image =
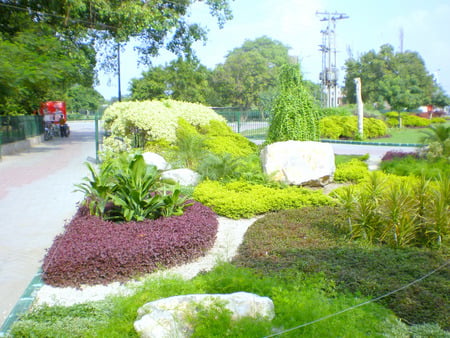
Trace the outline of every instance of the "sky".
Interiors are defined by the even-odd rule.
[[[265,35],[290,47],[289,54],[299,58],[303,75],[307,79],[319,84],[319,74],[322,68],[322,55],[319,49],[322,39],[321,31],[326,29],[326,22],[320,20],[326,16],[316,13],[343,13],[349,18],[336,20],[336,44],[339,79],[342,85],[345,73],[343,67],[345,61],[352,54],[355,58],[374,49],[377,53],[383,44],[391,44],[397,53],[403,45],[403,50],[418,52],[423,59],[427,69],[450,96],[450,0],[234,0],[230,1],[233,14],[233,19],[225,23],[224,27],[220,29],[215,18],[211,17],[206,6],[200,2],[191,7],[189,21],[197,22],[208,29],[208,39],[206,43],[195,43],[194,48],[202,64],[212,69],[219,63],[224,63],[227,54],[234,49],[241,47],[245,40],[252,40]],[[142,72],[149,69],[138,65],[132,41],[121,55],[121,91],[123,96],[129,94],[130,79],[142,77]],[[117,74],[99,72],[99,85],[95,88],[107,99],[118,96],[118,85]],[[176,57],[168,52],[162,52],[160,56],[154,58],[153,65],[165,65]]]

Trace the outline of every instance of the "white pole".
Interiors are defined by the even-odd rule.
[[[356,78],[354,79],[356,86],[356,97],[358,113],[358,129],[359,135],[362,139],[363,137],[363,104],[361,92],[361,80],[360,78]]]

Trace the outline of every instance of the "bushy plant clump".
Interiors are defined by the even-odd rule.
[[[363,179],[369,174],[368,165],[364,162],[358,159],[351,159],[350,161],[338,164],[336,167],[336,170],[334,174],[334,180],[337,182],[352,182],[356,183],[361,181]]]
[[[266,141],[267,144],[276,142],[292,140],[305,141],[318,141],[320,136],[317,109],[314,105],[313,99],[311,95],[303,84],[299,70],[297,65],[283,65],[280,71],[279,82],[279,93],[274,102],[272,110],[272,119],[270,124]]]
[[[146,219],[154,219],[182,214],[186,205],[186,197],[182,196],[179,187],[171,187],[170,192],[160,180],[160,174],[155,166],[147,166],[141,154],[130,155],[122,152],[119,156],[106,160],[97,172],[89,163],[87,165],[91,173],[91,178],[84,177],[85,182],[77,185],[78,190],[85,193],[83,204],[88,206],[91,214],[110,220],[120,221],[142,221]]]
[[[450,186],[448,177],[442,177],[436,181],[429,181],[423,176],[419,178],[411,177],[388,176],[378,172],[373,172],[365,178],[363,182],[357,185],[339,188],[333,192],[337,197],[340,205],[348,217],[347,230],[353,238],[358,238],[371,243],[382,243],[395,247],[423,246],[434,247],[448,244],[450,232]]]
[[[152,272],[163,267],[169,267],[187,262],[203,255],[205,251],[212,247],[216,237],[218,223],[215,213],[200,203],[196,203],[186,209],[183,215],[136,222],[130,222],[119,224],[102,220],[96,216],[90,215],[87,207],[81,207],[77,213],[67,226],[64,233],[56,237],[44,259],[43,268],[43,279],[48,285],[63,287],[69,286],[78,287],[84,284],[105,284],[117,281],[125,281],[137,276]]]
[[[419,176],[423,175],[428,179],[436,180],[440,177],[450,176],[450,170],[449,161],[446,159],[439,159],[431,160],[427,158],[422,158],[415,154],[409,154],[405,153],[402,155],[398,154],[394,155],[387,154],[386,158],[380,163],[380,168],[384,173],[402,176]],[[392,156],[392,158],[388,158]]]
[[[352,292],[373,298],[381,296],[408,284],[442,266],[448,259],[448,253],[415,248],[394,249],[384,246],[372,246],[348,240],[342,231],[348,226],[345,213],[336,208],[324,206],[280,211],[268,214],[258,220],[249,228],[239,249],[238,256],[234,258],[233,263],[239,266],[252,268],[267,276],[277,276],[288,279],[295,273],[301,272],[309,276],[322,273],[330,279],[329,286],[335,284],[338,292]],[[377,302],[393,310],[399,318],[410,324],[437,323],[443,328],[450,329],[450,285],[448,281],[450,277],[450,268],[446,266],[420,282]],[[437,328],[436,337],[445,336],[445,332]],[[407,330],[399,336],[410,337]]]
[[[165,140],[173,144],[176,140],[176,130],[178,126],[178,119],[182,118],[194,126],[200,127],[208,124],[211,120],[215,120],[225,122],[225,119],[216,113],[211,109],[199,104],[170,100],[162,101],[122,102],[117,102],[106,109],[102,119],[105,121],[104,129],[111,131],[111,137],[106,138],[104,142],[105,148],[116,146],[117,138],[122,138],[127,148],[133,145],[136,135],[138,135],[145,141]]]
[[[254,184],[244,181],[237,181],[226,183],[222,183],[215,181],[204,181],[195,188],[193,196],[196,200],[212,208],[217,214],[234,219],[243,218],[249,218],[262,213],[279,210],[297,208],[310,205],[329,205],[333,204],[333,200],[319,191],[313,191],[305,188],[293,186],[285,187],[270,187],[259,184]]]
[[[329,139],[353,139],[358,137],[358,121],[356,116],[328,116],[320,120],[321,137]],[[387,125],[382,121],[375,118],[364,118],[363,127],[364,138],[376,138],[384,136],[387,134]]]
[[[387,123],[389,127],[398,127],[401,122],[401,127],[427,127],[431,125],[432,121],[429,119],[415,115],[413,115],[406,113],[400,113],[392,111],[385,114],[386,123]],[[399,120],[399,114],[401,121],[400,123]]]

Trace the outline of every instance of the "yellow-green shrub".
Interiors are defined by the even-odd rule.
[[[358,182],[365,178],[369,172],[368,167],[366,163],[357,159],[353,159],[349,161],[344,163],[342,163],[337,165],[336,170],[334,174],[334,180],[337,182]]]
[[[299,208],[311,205],[329,205],[334,204],[333,200],[319,191],[313,191],[301,187],[291,186],[284,188],[275,188],[257,184],[253,184],[243,181],[236,181],[229,183],[222,183],[215,181],[204,181],[195,188],[193,196],[196,200],[211,208],[218,214],[227,217],[235,219],[252,217],[256,215],[272,211]]]
[[[329,116],[321,119],[320,122],[321,137],[330,139],[349,138],[356,138],[358,134],[358,120],[356,116]],[[363,118],[364,138],[374,138],[386,135],[387,129],[385,122],[375,118]]]

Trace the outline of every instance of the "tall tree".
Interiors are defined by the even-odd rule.
[[[133,79],[131,85],[132,99],[137,100],[171,98],[182,101],[197,103],[207,103],[208,94],[210,90],[208,80],[211,72],[205,66],[200,64],[197,60],[193,59],[184,60],[182,57],[172,61],[166,66],[151,67],[149,71],[143,73],[143,77],[139,79]]]
[[[215,105],[228,105],[245,109],[253,109],[258,107],[261,94],[276,86],[279,68],[283,65],[289,63],[290,59],[288,53],[289,48],[278,41],[270,39],[269,37],[264,36],[253,40],[246,40],[242,46],[231,51],[227,56],[224,64],[219,64],[213,72],[212,81],[212,86],[217,94]]]
[[[415,109],[421,105],[431,104],[437,101],[439,91],[437,86],[432,77],[427,71],[423,60],[418,53],[409,51],[402,53],[395,53],[394,48],[390,45],[383,45],[377,54],[374,50],[362,55],[358,60],[350,59],[346,61],[345,93],[348,102],[353,104],[356,100],[354,78],[358,77],[361,78],[362,86],[362,93],[363,101],[376,104],[380,107],[384,107],[386,102],[393,110]]]
[[[53,54],[57,53],[61,60],[65,57],[68,64],[77,59],[78,68],[67,67],[67,72],[64,80],[58,72],[53,75],[43,75],[39,78],[47,78],[49,83],[54,83],[53,92],[63,91],[68,88],[49,79],[59,79],[64,83],[70,82],[70,86],[78,83],[84,85],[88,82],[93,83],[95,79],[94,74],[97,59],[101,60],[100,65],[106,69],[114,70],[117,64],[117,47],[122,46],[133,38],[141,43],[136,47],[140,53],[140,62],[150,65],[152,56],[158,55],[160,49],[165,48],[178,55],[193,56],[192,44],[197,41],[206,39],[206,29],[198,24],[189,21],[189,9],[192,4],[203,0],[31,0],[1,0],[0,5],[0,41],[3,50],[9,50],[3,55],[10,55],[24,49],[15,39],[28,30],[37,33],[34,40],[39,41],[41,36],[59,41],[58,47],[52,40]],[[232,17],[227,0],[207,0],[203,2],[209,7],[211,14],[217,18],[220,25]],[[21,112],[29,110],[29,107],[17,103],[17,98],[7,96],[14,90],[8,88],[0,90],[0,104],[18,104]],[[3,83],[8,83],[8,76],[14,76],[12,71],[22,60],[18,59],[9,59],[11,66],[4,66],[6,74],[0,78]],[[41,68],[51,72],[52,67],[45,68],[46,64],[38,57],[40,53],[25,68]],[[47,99],[49,95],[37,91],[34,96],[36,101]],[[21,84],[22,92],[32,92],[25,80]],[[44,61],[48,55],[43,54]]]

